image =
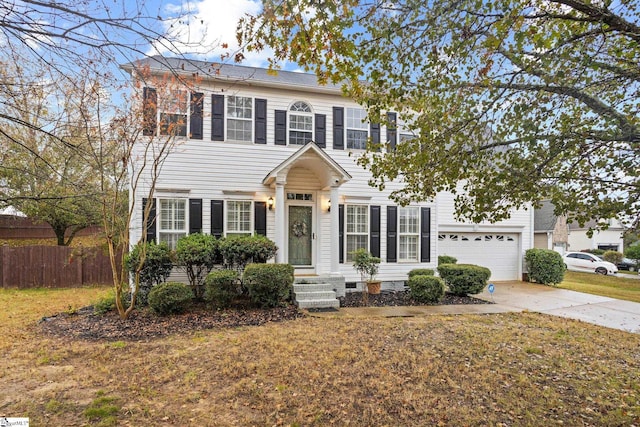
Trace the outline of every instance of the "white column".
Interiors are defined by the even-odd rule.
[[[285,263],[285,254],[286,236],[285,229],[286,231],[285,216],[285,181],[277,177],[276,184],[275,207],[275,243],[278,248],[276,256],[276,263]]]
[[[331,225],[330,242],[330,267],[331,275],[340,275],[339,266],[339,250],[338,252],[339,245],[339,195],[338,186],[332,186],[330,194],[331,207],[330,218]]]

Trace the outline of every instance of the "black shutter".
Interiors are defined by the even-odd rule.
[[[214,94],[212,97],[212,128],[211,139],[214,141],[224,141],[224,95],[218,95]]]
[[[387,262],[397,262],[397,206],[387,206]]]
[[[255,138],[254,142],[257,144],[266,144],[266,133],[267,111],[267,99],[255,99]]]
[[[266,225],[267,217],[267,213],[266,202],[255,202],[254,207],[255,213],[254,211],[255,218],[254,216],[255,231],[257,235],[261,235],[266,236],[267,230],[267,223]]]
[[[395,149],[397,142],[397,124],[396,126],[397,118],[397,114],[394,112],[387,112],[387,140],[390,146],[390,149],[393,150]]]
[[[198,233],[202,233],[202,199],[189,199],[189,234]]]
[[[143,87],[143,136],[152,136],[156,135],[157,123],[157,93],[156,89],[148,87]]]
[[[430,217],[431,215],[430,208],[426,207],[422,207],[421,210],[421,262],[430,262]]]
[[[344,108],[340,107],[333,107],[333,148],[335,149],[344,150]]]
[[[191,97],[190,125],[190,137],[193,139],[203,139],[203,111],[204,93],[191,92]]]
[[[339,210],[338,214],[339,216],[339,249],[338,247],[339,255],[339,263],[344,263],[344,216],[345,214],[344,209],[344,205],[340,204],[338,208]]]
[[[380,124],[378,123],[372,123],[370,124],[371,142],[374,144],[380,144]]]
[[[286,120],[287,110],[275,110],[275,145],[286,145]]]
[[[322,114],[315,114],[315,141],[318,146],[322,148],[326,148],[326,115]]]
[[[219,238],[223,236],[224,232],[224,200],[211,200],[211,233],[214,237]]]
[[[156,199],[151,199],[152,204],[149,213],[149,215],[145,223],[144,213],[146,209],[149,199],[143,197],[142,206],[142,212],[143,230],[146,230],[146,236],[147,242],[156,241],[156,214],[157,216],[156,207]]]
[[[380,234],[380,206],[370,206],[370,251],[372,255],[376,257],[380,257],[380,241],[381,243]]]

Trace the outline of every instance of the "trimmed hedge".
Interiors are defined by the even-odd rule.
[[[192,301],[193,297],[193,293],[187,285],[177,282],[167,282],[154,287],[149,294],[148,302],[151,310],[160,315],[165,315],[184,312],[188,308]]]
[[[140,271],[138,293],[136,297],[136,305],[141,306],[147,305],[148,294],[154,286],[164,282],[169,276],[173,267],[171,250],[165,242],[157,244],[153,242],[148,242],[143,245],[140,243],[136,244],[126,257],[125,262],[126,269],[133,277],[140,264],[140,260],[144,248],[144,259]]]
[[[194,233],[180,238],[177,243],[175,253],[176,264],[183,269],[187,274],[190,286],[196,298],[202,298],[204,291],[204,281],[207,275],[212,269],[217,261],[220,257],[219,242],[214,236],[206,234]]]
[[[409,279],[413,278],[412,277],[421,275],[422,276],[434,276],[435,272],[433,269],[422,268],[418,268],[416,269],[412,269],[408,274]]]
[[[275,307],[283,305],[291,299],[294,277],[294,267],[289,264],[249,264],[245,269],[243,283],[247,287],[249,296],[252,302],[262,307]]]
[[[529,249],[525,252],[525,259],[528,271],[528,280],[546,285],[551,284],[557,284],[562,282],[566,268],[562,257],[558,252],[547,249],[540,249],[535,248]]]
[[[624,257],[623,253],[617,251],[609,250],[603,254],[603,259],[614,264],[617,264],[621,262]]]
[[[219,247],[224,261],[225,267],[230,269],[235,268],[241,273],[249,263],[265,263],[276,255],[277,247],[274,242],[262,235],[254,236],[232,236],[221,239]]]
[[[445,282],[448,288],[449,292],[457,296],[464,296],[470,294],[477,294],[481,292],[487,284],[489,278],[492,274],[488,268],[476,265],[468,264],[440,264],[437,269],[440,276]]]
[[[242,294],[242,288],[238,278],[238,273],[234,270],[217,270],[208,274],[205,280],[204,300],[217,307],[222,308],[230,306],[234,299],[238,297]]]
[[[452,256],[445,255],[441,255],[439,256],[438,257],[438,266],[442,264],[456,264],[458,259]]]
[[[411,297],[420,302],[425,303],[434,303],[439,301],[445,295],[445,286],[444,282],[441,278],[430,275],[414,275],[409,278],[408,283]]]

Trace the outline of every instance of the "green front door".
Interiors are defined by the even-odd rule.
[[[295,266],[312,266],[312,206],[289,206],[288,224],[288,255],[289,263]]]

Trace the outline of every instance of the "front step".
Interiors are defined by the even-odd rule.
[[[336,297],[336,293],[334,290],[334,285],[330,283],[294,283],[294,290],[295,300],[299,308],[339,308],[339,302]]]

